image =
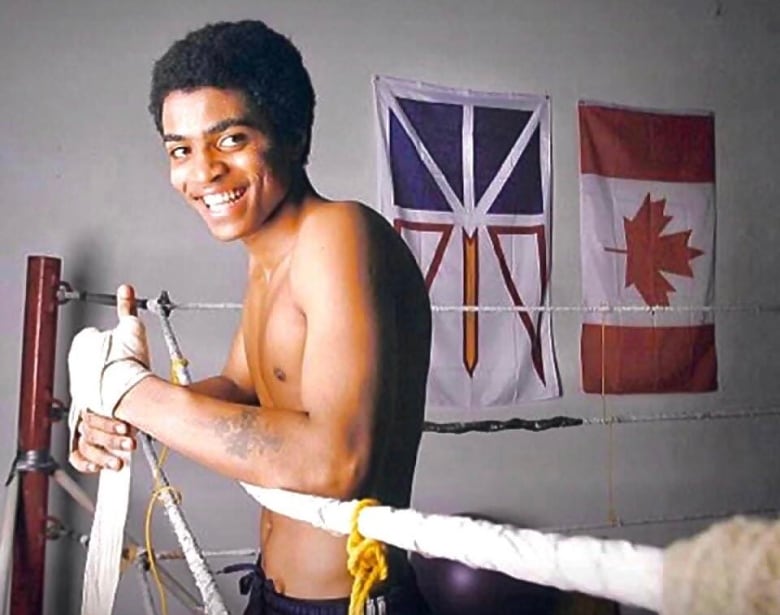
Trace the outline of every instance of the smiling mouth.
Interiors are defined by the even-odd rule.
[[[201,199],[208,210],[213,214],[218,215],[225,212],[229,207],[243,196],[247,190],[245,187],[219,193],[204,195]]]

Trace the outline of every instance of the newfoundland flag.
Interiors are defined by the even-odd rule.
[[[713,313],[695,308],[712,305],[714,290],[715,171],[713,114],[688,112],[660,112],[581,102],[579,106],[582,279],[585,306],[626,306],[630,309],[612,312],[586,312],[581,335],[582,380],[585,393],[640,393],[713,391],[718,387]],[[648,310],[648,306],[659,306],[664,309]]]
[[[433,305],[454,309],[434,312],[432,361],[428,384],[428,406],[438,412],[457,412],[478,415],[489,409],[557,396],[559,389],[553,355],[549,313],[540,309],[548,302],[550,186],[549,102],[545,97],[456,90],[378,76],[374,82],[379,124],[379,185],[381,210],[409,245],[423,273]]]

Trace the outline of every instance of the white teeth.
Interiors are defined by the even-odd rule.
[[[230,203],[240,198],[244,193],[246,189],[242,189],[234,190],[216,194],[203,195],[202,199],[205,205],[209,208]]]

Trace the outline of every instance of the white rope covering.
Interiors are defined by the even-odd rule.
[[[258,548],[236,548],[238,549],[210,550],[203,549],[201,552],[202,556],[209,559],[216,558],[247,558],[252,560],[256,560],[259,553]],[[155,550],[155,557],[156,561],[184,559],[184,555],[181,549],[175,549],[177,550],[159,551]]]
[[[7,613],[9,597],[8,592],[11,577],[12,561],[12,548],[18,499],[19,483],[18,473],[14,471],[7,489],[3,511],[2,524],[0,528],[0,612]]]
[[[154,450],[151,437],[146,434],[139,434],[143,452],[156,479],[166,489],[160,492],[159,496],[189,568],[203,600],[206,612],[210,615],[227,615],[228,611],[221,596],[212,571],[207,563],[178,503],[170,491],[168,481]],[[189,384],[191,380],[180,350],[165,310],[155,309],[149,308],[158,315],[166,344],[172,359],[177,361],[177,378],[181,384]]]
[[[172,528],[181,546],[184,557],[192,573],[194,580],[203,600],[205,611],[208,615],[229,615],[209,566],[204,557],[177,501],[169,489],[161,490],[158,496],[163,505]],[[165,487],[170,487],[166,477],[161,468],[149,436],[145,434],[139,434],[143,452],[157,480]]]
[[[358,529],[364,536],[430,557],[438,557],[457,561],[472,567],[499,571],[516,578],[569,591],[577,591],[656,611],[661,609],[663,552],[657,548],[634,545],[625,541],[605,540],[588,537],[567,537],[462,517],[428,514],[382,506],[364,508],[358,519]],[[356,503],[242,484],[248,493],[264,506],[278,513],[337,534],[349,534],[351,517]]]

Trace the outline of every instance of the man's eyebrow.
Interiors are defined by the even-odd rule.
[[[233,126],[241,126],[253,128],[257,128],[256,123],[251,120],[248,116],[241,117],[227,118],[216,123],[206,129],[202,134],[207,135],[217,134]],[[163,136],[163,142],[170,142],[183,141],[187,139],[185,136],[173,133],[165,133]]]

